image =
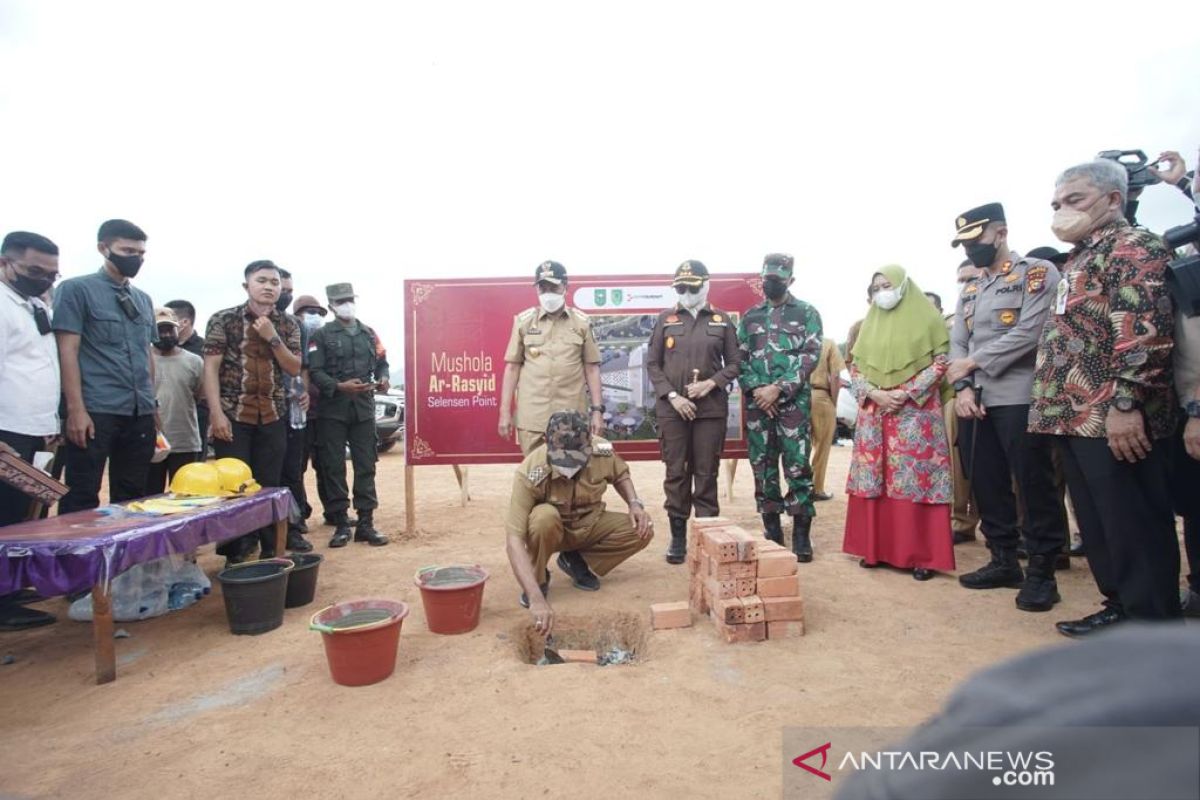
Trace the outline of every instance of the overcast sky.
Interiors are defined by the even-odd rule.
[[[865,288],[874,269],[895,262],[951,303],[954,269],[962,255],[948,246],[957,213],[990,200],[1003,201],[1018,250],[1051,243],[1049,202],[1056,172],[1106,149],[1181,150],[1192,168],[1200,141],[1200,7],[1194,2],[957,4],[927,9],[911,4],[756,2],[362,2],[0,2],[0,103],[4,124],[0,228],[36,230],[59,242],[66,277],[96,269],[95,229],[107,217],[126,217],[150,235],[147,263],[137,281],[158,303],[184,296],[206,314],[242,301],[241,270],[251,260],[269,257],[297,274],[297,292],[321,295],[327,282],[354,281],[361,318],[379,329],[398,364],[401,351],[402,278],[527,275],[547,257],[562,261],[571,273],[669,273],[685,258],[698,258],[716,272],[756,271],[769,250],[792,251],[798,262],[796,294],[820,308],[828,334],[839,340],[865,307]],[[1190,218],[1190,205],[1173,189],[1155,186],[1143,200],[1142,223],[1158,231]]]

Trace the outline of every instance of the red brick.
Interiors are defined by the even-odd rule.
[[[763,578],[774,577],[782,577],[796,574],[798,569],[796,556],[790,551],[783,549],[762,551],[760,547],[757,562],[757,577]]]
[[[738,597],[747,597],[756,594],[757,579],[753,578],[740,578],[735,580],[735,590]]]
[[[704,548],[711,560],[721,563],[738,561],[738,550],[737,541],[723,530],[705,530],[704,535]]]
[[[708,611],[707,603],[704,598],[704,584],[700,581],[695,581],[691,584],[689,598],[689,606],[693,612],[699,615],[705,615]]]
[[[741,598],[743,606],[743,614],[744,622],[748,624],[762,622],[766,621],[765,610],[762,599],[756,595]]]
[[[803,600],[799,597],[763,597],[762,602],[764,610],[765,619],[768,623],[779,621],[798,621],[804,619],[804,609]]]
[[[794,638],[798,638],[804,635],[805,631],[804,621],[800,620],[780,620],[766,622],[767,630],[767,638],[770,640]]]
[[[732,524],[728,518],[718,516],[716,517],[702,517],[692,518],[689,522],[689,529],[694,529],[700,531],[710,528],[719,528]]]
[[[744,610],[741,598],[731,598],[719,600],[714,606],[715,619],[724,624],[741,624],[744,620]]]
[[[766,639],[766,623],[761,622],[753,624],[717,625],[718,631],[727,643],[735,643],[757,641],[762,641]]]
[[[566,663],[576,663],[593,664],[597,663],[597,654],[595,650],[577,650],[561,649],[557,651]]]
[[[671,602],[652,604],[650,608],[651,614],[651,622],[653,629],[658,630],[686,627],[692,625],[689,603],[686,601]]]
[[[793,576],[757,578],[757,594],[763,597],[794,597],[800,594],[799,578],[798,574]]]
[[[790,550],[775,542],[765,539],[758,539],[758,548],[759,553],[781,551],[790,552]]]
[[[739,561],[750,562],[755,561],[757,554],[757,542],[752,540],[750,541],[741,541],[738,543]]]
[[[757,577],[757,562],[742,562],[740,561],[721,564],[717,564],[710,570],[710,574],[719,580],[735,579],[742,578],[753,578]]]
[[[711,608],[719,600],[737,597],[736,588],[736,582],[733,580],[720,581],[710,578],[707,582],[709,596],[708,601]]]

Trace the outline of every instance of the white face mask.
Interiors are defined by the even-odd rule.
[[[907,279],[898,287],[878,290],[873,297],[873,301],[877,307],[883,310],[890,310],[896,307],[902,301],[904,294],[904,290]]]
[[[339,319],[346,320],[354,320],[356,312],[356,307],[354,301],[347,301],[332,307],[335,314]]]
[[[551,292],[544,293],[539,293],[539,303],[542,309],[548,313],[555,313],[561,309],[565,302],[565,295]]]
[[[301,318],[304,328],[310,332],[320,327],[323,322],[323,318],[319,314],[312,312],[309,312],[302,314]]]
[[[679,304],[685,309],[692,311],[703,307],[707,301],[709,289],[709,285],[706,281],[699,290],[694,294],[687,292],[679,296]]]

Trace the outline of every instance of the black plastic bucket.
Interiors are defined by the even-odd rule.
[[[285,607],[290,608],[305,606],[314,600],[318,576],[319,565],[323,560],[323,555],[314,553],[288,555],[287,558],[295,564],[295,568],[288,572]]]
[[[233,634],[256,635],[270,631],[282,625],[289,572],[296,566],[291,560],[283,558],[273,558],[239,564],[222,571],[216,576],[221,585],[230,629]]]

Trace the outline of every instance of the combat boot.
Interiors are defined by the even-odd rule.
[[[782,546],[784,537],[779,513],[765,513],[761,515],[764,526],[764,535],[766,539]]]
[[[353,530],[345,512],[340,512],[342,513],[330,515],[329,520],[335,527],[335,532],[329,543],[329,547],[334,548],[338,548],[346,546],[350,541],[353,535]]]
[[[366,542],[373,546],[383,546],[389,543],[388,537],[376,530],[373,524],[373,510],[358,510],[358,521],[354,533],[354,542]]]
[[[1015,588],[1020,587],[1024,579],[1024,574],[1017,559],[1017,553],[1015,549],[1002,550],[993,548],[991,561],[980,569],[959,576],[959,582],[963,587],[973,589]]]
[[[681,564],[685,561],[687,552],[687,518],[669,517],[670,531],[671,537],[666,556],[667,563],[674,564]]]
[[[1030,612],[1048,612],[1061,598],[1057,591],[1057,586],[1055,576],[1055,554],[1041,554],[1031,556],[1026,571],[1025,579],[1016,598],[1017,609]]]
[[[813,551],[810,536],[812,517],[802,516],[793,516],[793,525],[792,551],[796,555],[798,562],[804,563],[811,562],[813,558]]]

